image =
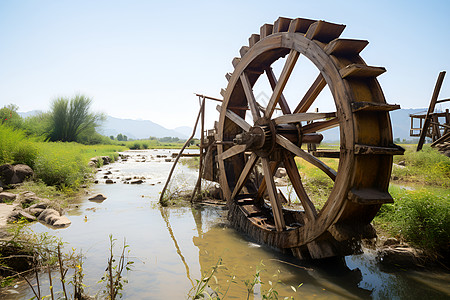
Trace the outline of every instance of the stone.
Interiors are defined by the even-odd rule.
[[[22,218],[23,218],[30,222],[36,221],[37,219],[36,217],[20,209],[16,209],[12,211],[8,218],[8,222],[16,222]]]
[[[166,157],[165,162],[171,162],[173,160],[171,158],[167,158]]]
[[[137,179],[139,180],[134,180],[129,183],[131,184],[142,184],[144,181],[141,179]]]
[[[111,158],[108,156],[101,156],[101,158],[103,161],[103,165],[107,165],[111,163]]]
[[[399,246],[395,247],[387,247],[379,250],[377,256],[377,260],[382,264],[392,266],[396,265],[404,267],[416,267],[419,263],[421,254],[418,250],[408,247]]]
[[[8,192],[0,192],[0,203],[9,202],[11,202],[15,200],[17,196],[18,195]]]
[[[399,243],[399,241],[397,239],[393,238],[388,238],[383,242],[383,246],[387,246],[398,245]]]
[[[104,182],[107,184],[112,184],[115,182],[111,179],[108,179]]]
[[[23,182],[26,179],[34,176],[34,171],[28,165],[22,164],[16,164],[18,165],[14,165],[14,171],[19,181],[19,183]]]
[[[18,180],[14,178],[15,176],[14,167],[10,164],[5,164],[0,166],[0,179],[2,183],[2,187],[4,187],[8,185],[13,183],[17,183],[18,182],[13,182]]]
[[[102,194],[98,193],[100,194],[97,194],[87,199],[94,202],[100,202],[100,203],[104,201],[104,200],[108,198],[106,197]]]
[[[404,160],[399,162],[398,161],[397,165],[402,166],[406,166],[406,162]]]
[[[70,225],[71,223],[71,221],[65,216],[60,216],[52,225],[56,227],[66,227]]]

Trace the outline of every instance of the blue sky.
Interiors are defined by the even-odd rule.
[[[261,25],[274,22],[279,16],[319,19],[348,25],[341,37],[369,40],[370,44],[361,54],[369,65],[386,67],[387,73],[380,76],[379,80],[388,102],[399,104],[404,108],[419,108],[428,106],[438,73],[443,70],[450,71],[450,33],[450,1],[264,1],[39,1],[0,1],[0,106],[11,103],[18,105],[20,111],[48,110],[52,99],[82,93],[94,99],[93,109],[121,118],[148,119],[169,128],[192,125],[199,107],[194,92],[220,98],[220,89],[226,87],[225,73],[233,71],[231,62],[251,34],[258,32]],[[439,98],[450,98],[450,74],[448,74]],[[214,108],[216,104],[212,102],[208,107],[207,124],[218,118]]]

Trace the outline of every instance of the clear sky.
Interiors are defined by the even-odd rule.
[[[229,1],[135,1],[62,1],[24,1],[0,0],[0,106],[13,103],[19,106],[19,111],[48,110],[51,100],[59,96],[72,96],[79,92],[94,99],[93,109],[120,118],[147,119],[169,128],[180,126],[192,126],[198,110],[198,102],[194,92],[220,98],[220,89],[226,87],[225,73],[233,71],[231,62],[251,34],[259,32],[259,27],[265,23],[272,23],[280,16],[294,18],[299,17],[324,20],[348,25],[341,37],[369,40],[370,44],[361,54],[369,65],[384,66],[389,71],[378,77],[388,102],[399,104],[404,108],[427,108],[439,71],[450,71],[450,1],[443,0],[413,1],[369,1],[321,0],[272,1]],[[450,74],[446,75],[440,98],[450,98]],[[210,103],[208,110],[208,123],[216,119],[215,103]]]

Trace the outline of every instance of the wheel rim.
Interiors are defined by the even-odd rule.
[[[348,199],[352,192],[364,190],[387,193],[393,154],[371,155],[361,155],[360,146],[391,148],[392,138],[388,109],[379,109],[386,103],[381,89],[374,75],[368,72],[362,76],[346,75],[345,70],[351,66],[368,67],[359,55],[358,49],[329,50],[341,40],[333,40],[344,30],[342,25],[299,19],[292,20],[280,18],[268,35],[267,24],[262,27],[260,40],[246,49],[241,50],[242,57],[233,61],[235,69],[231,76],[225,93],[218,126],[218,157],[221,187],[229,204],[234,203],[238,195],[247,187],[251,173],[259,159],[263,166],[265,187],[268,192],[277,231],[286,230],[282,209],[274,184],[273,171],[281,162],[285,165],[288,175],[304,208],[305,221],[299,233],[299,245],[311,242],[327,231],[337,234],[331,228],[337,224],[353,227],[368,225],[381,205],[380,201],[362,205]],[[297,139],[313,138],[314,129],[330,126],[337,123],[340,128],[340,147],[338,173],[330,169],[318,159],[301,149],[301,143],[284,135],[278,128],[287,125],[300,127],[303,134]],[[325,205],[317,212],[314,207],[314,199],[309,199],[295,164],[294,155],[311,162],[335,181]],[[320,73],[305,96],[296,107],[289,107],[283,96],[283,90],[300,55],[304,56],[316,66]],[[330,89],[336,108],[334,119],[318,121],[312,125],[302,125],[301,120],[323,116],[305,113],[314,103],[315,98],[326,85]],[[263,112],[258,108],[252,88],[265,72],[273,88],[273,93]],[[271,65],[287,54],[286,62],[278,78],[272,72]],[[362,103],[372,103],[369,108],[377,105],[378,109],[355,110]],[[275,118],[272,113],[278,106],[285,116]],[[246,161],[244,151],[251,152]],[[249,117],[242,108],[250,110]],[[366,41],[352,41],[361,45]]]

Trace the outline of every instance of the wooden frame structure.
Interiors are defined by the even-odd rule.
[[[446,72],[442,70],[438,77],[430,103],[427,113],[413,114],[410,115],[411,122],[410,137],[419,137],[419,141],[417,147],[417,151],[421,150],[425,141],[426,137],[430,138],[432,142],[431,146],[438,148],[438,150],[450,156],[450,116],[449,109],[447,109],[443,112],[435,112],[435,108],[436,104],[447,102],[450,102],[450,99],[444,99],[438,100],[439,94]],[[418,123],[418,128],[414,125]]]

